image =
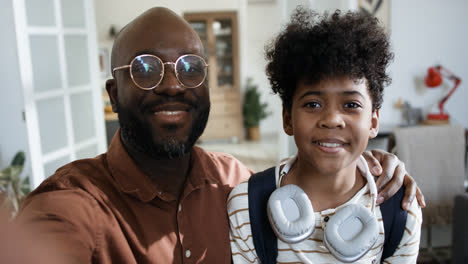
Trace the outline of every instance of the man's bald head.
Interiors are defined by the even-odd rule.
[[[172,41],[176,38],[186,43],[187,47],[187,51],[198,51],[195,54],[203,55],[203,45],[197,34],[185,20],[169,9],[162,7],[155,7],[148,10],[136,18],[128,24],[120,31],[115,40],[112,48],[111,65],[112,69],[127,63],[132,59],[135,52],[150,50],[152,47],[144,46],[144,42],[139,48],[138,42],[143,36],[152,35],[157,38],[160,43],[154,46],[170,46]]]
[[[174,67],[164,64],[166,70],[158,86],[151,90],[139,89],[133,79],[132,68],[124,67],[114,73],[114,78],[107,81],[106,86],[111,102],[113,111],[118,113],[121,138],[127,148],[152,158],[182,158],[189,153],[206,126],[210,109],[209,90],[205,82],[193,89],[182,86],[178,78]],[[130,64],[133,59],[140,55],[147,54],[156,56],[164,62],[176,62],[182,55],[193,54],[203,57],[204,48],[200,39],[197,34],[188,23],[175,13],[166,8],[152,8],[141,15],[124,27],[115,40],[112,52],[112,69]]]

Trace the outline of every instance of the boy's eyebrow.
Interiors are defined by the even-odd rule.
[[[363,98],[365,98],[363,94],[361,92],[357,91],[345,91],[341,94],[348,95],[357,95]]]
[[[305,93],[301,95],[299,99],[301,99],[309,95],[316,95],[318,96],[323,94],[323,92],[319,91],[306,91]]]
[[[308,91],[306,92],[300,96],[300,100],[301,99],[309,95],[314,95],[319,96],[323,94],[324,94],[324,92],[318,91]],[[344,91],[340,94],[347,96],[352,95],[357,95],[363,98],[365,98],[363,94],[361,92],[357,91]]]

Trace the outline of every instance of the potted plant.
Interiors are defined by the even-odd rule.
[[[23,170],[25,161],[25,153],[20,150],[14,157],[10,165],[0,171],[0,206],[6,207],[12,210],[12,215],[14,216],[18,210],[21,203],[25,197],[30,191],[29,182],[29,177],[21,177],[20,175]]]
[[[267,111],[267,103],[260,102],[260,95],[258,91],[258,87],[253,83],[252,78],[248,78],[245,91],[243,105],[243,115],[244,125],[247,130],[247,139],[252,140],[259,140],[260,137],[259,126],[260,121],[266,118],[271,113]]]

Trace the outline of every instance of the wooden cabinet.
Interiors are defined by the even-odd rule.
[[[231,139],[236,141],[242,138],[243,131],[242,120],[241,103],[239,83],[238,29],[237,20],[237,16],[236,12],[208,12],[204,13],[187,13],[183,16],[191,25],[198,34],[203,43],[205,50],[205,59],[209,65],[207,81],[210,90],[211,104],[211,111],[206,130],[202,135],[201,140],[221,139]]]

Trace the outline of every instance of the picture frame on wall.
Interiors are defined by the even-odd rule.
[[[99,48],[99,64],[100,74],[101,78],[106,78],[110,76],[110,58],[108,49],[104,48]]]
[[[360,12],[364,12],[365,13],[370,14],[378,18],[384,26],[384,27],[388,33],[390,30],[390,1],[388,0],[359,0],[358,3],[358,7]]]

